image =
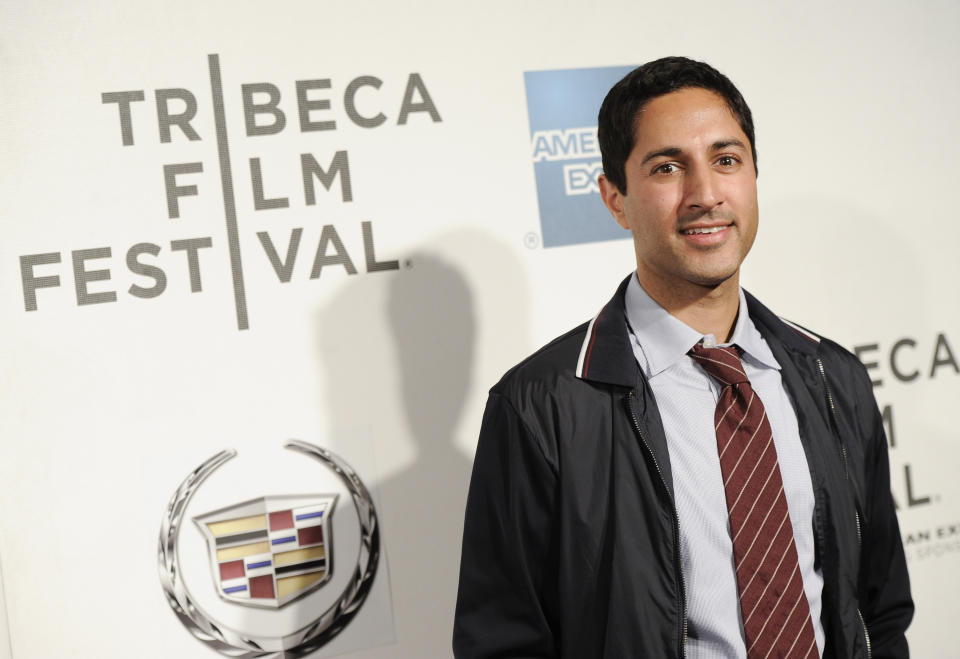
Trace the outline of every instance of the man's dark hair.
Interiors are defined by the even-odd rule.
[[[625,164],[636,142],[635,128],[638,114],[651,99],[685,88],[701,88],[714,92],[723,98],[749,141],[756,173],[758,172],[754,128],[751,112],[741,93],[727,77],[707,64],[687,58],[671,56],[649,62],[633,70],[611,88],[604,100],[598,115],[598,139],[602,155],[603,170],[606,176],[622,193],[626,192]]]

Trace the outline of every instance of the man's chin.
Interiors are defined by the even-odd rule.
[[[738,269],[731,271],[725,271],[721,273],[697,273],[690,277],[688,280],[702,288],[712,291],[724,286],[737,281]]]

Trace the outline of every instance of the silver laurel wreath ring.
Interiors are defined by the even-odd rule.
[[[176,546],[186,508],[198,488],[213,472],[236,455],[236,450],[224,450],[209,458],[186,477],[170,500],[160,532],[158,553],[160,580],[169,605],[181,622],[197,639],[224,655],[246,659],[300,657],[317,650],[344,629],[360,609],[372,586],[379,560],[380,548],[379,527],[375,508],[369,492],[353,469],[334,453],[300,440],[289,440],[285,447],[317,460],[335,472],[351,494],[357,513],[361,531],[360,551],[356,568],[345,589],[333,604],[311,623],[285,636],[262,636],[246,635],[219,625],[196,604],[182,579]]]

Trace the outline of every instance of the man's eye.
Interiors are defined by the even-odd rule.
[[[738,164],[738,160],[732,156],[721,156],[717,161],[718,164],[723,167],[732,167]]]
[[[674,173],[679,170],[676,165],[672,163],[665,163],[658,166],[654,169],[654,173],[665,174],[670,174]]]

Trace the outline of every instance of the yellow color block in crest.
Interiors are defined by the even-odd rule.
[[[296,550],[275,554],[273,558],[275,566],[283,566],[306,561],[325,558],[325,548],[322,546]]]
[[[225,548],[217,551],[217,562],[222,562],[241,558],[257,554],[269,553],[270,547],[269,542],[265,541],[255,543]]]
[[[219,522],[209,523],[208,528],[215,537],[248,531],[258,530],[267,528],[267,519],[266,515],[257,515]]]
[[[325,569],[321,571],[277,579],[277,595],[279,599],[285,596],[302,590],[322,579],[325,575]]]

